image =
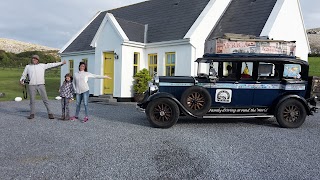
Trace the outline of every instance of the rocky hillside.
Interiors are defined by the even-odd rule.
[[[313,53],[318,53],[319,55],[320,51],[320,28],[314,28],[316,29],[311,29],[307,30],[308,37],[310,45],[311,51]]]
[[[4,50],[4,51],[13,53],[17,54],[22,52],[31,51],[58,51],[58,49],[54,48],[52,48],[35,44],[28,43],[15,40],[3,38],[0,38],[0,50]]]

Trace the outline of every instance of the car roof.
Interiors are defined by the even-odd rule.
[[[260,54],[254,53],[232,53],[230,54],[204,54],[202,58],[198,58],[195,62],[200,63],[207,63],[223,61],[233,61],[238,60],[243,61],[260,62],[258,61],[269,62],[273,62],[292,63],[304,65],[308,65],[308,62],[297,58],[296,56],[291,56],[280,54],[266,54],[258,53]]]

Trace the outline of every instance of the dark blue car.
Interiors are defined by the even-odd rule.
[[[308,76],[309,67],[308,62],[301,60],[291,56],[268,54],[205,54],[203,57],[196,60],[198,64],[198,75],[195,77],[183,77],[179,76],[171,77],[159,76],[161,77],[155,77],[149,85],[149,90],[145,92],[145,97],[138,105],[140,109],[144,110],[151,125],[155,127],[166,128],[173,126],[177,121],[180,115],[187,115],[196,118],[258,118],[262,119],[275,117],[281,127],[292,128],[297,128],[303,124],[307,115],[311,115],[317,111],[316,104],[317,97],[311,97],[312,86],[312,77]]]

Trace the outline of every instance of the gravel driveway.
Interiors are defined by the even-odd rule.
[[[29,114],[29,101],[20,102],[0,102],[0,179],[142,179],[284,179],[320,179],[320,113],[315,116],[309,116],[301,128],[293,129],[279,128],[274,118],[267,120],[246,119],[224,120],[215,119],[198,121],[187,117],[182,117],[176,125],[168,129],[161,129],[151,128],[144,114],[136,111],[134,103],[121,103],[105,104],[89,103],[89,119],[87,123],[53,120],[48,119],[44,105],[41,101],[37,101],[37,111],[35,120],[29,120],[25,117]],[[49,101],[56,117],[60,116],[60,101]],[[73,113],[75,109],[74,101],[70,106]]]

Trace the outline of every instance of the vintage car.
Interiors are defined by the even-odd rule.
[[[196,77],[180,76],[171,76],[173,77],[160,76],[154,77],[153,81],[149,83],[149,88],[145,93],[143,100],[137,104],[137,108],[145,112],[148,119],[153,127],[168,128],[174,125],[181,115],[186,115],[196,118],[250,118],[264,119],[275,117],[281,127],[290,128],[296,128],[301,126],[304,122],[307,115],[311,115],[317,111],[316,102],[317,97],[313,97],[311,94],[312,77],[308,77],[309,66],[307,62],[291,56],[270,54],[205,54],[203,57],[196,60],[198,67],[198,72]]]

